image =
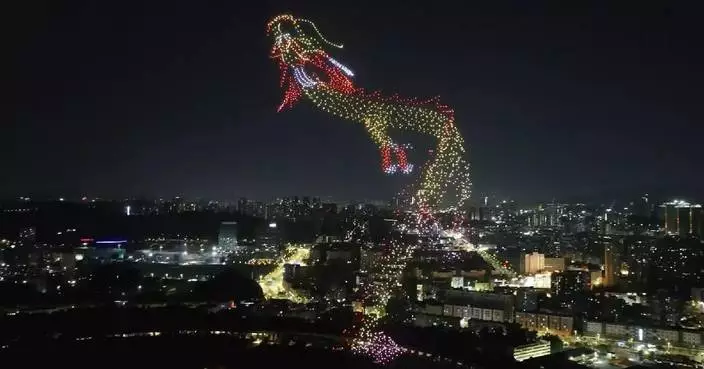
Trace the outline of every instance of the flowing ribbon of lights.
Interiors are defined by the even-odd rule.
[[[406,150],[410,147],[396,144],[389,135],[390,130],[411,131],[435,137],[437,143],[430,159],[421,169],[419,178],[412,195],[412,204],[417,208],[414,212],[418,226],[427,232],[438,225],[432,212],[446,208],[458,208],[470,197],[471,182],[469,175],[469,165],[465,158],[464,142],[454,122],[454,111],[448,106],[441,103],[437,97],[425,100],[410,98],[402,98],[397,95],[385,96],[378,92],[369,92],[355,86],[351,79],[355,75],[348,67],[328,55],[323,49],[324,45],[343,47],[327,40],[312,22],[289,15],[281,15],[272,19],[267,25],[267,31],[274,41],[270,57],[277,60],[280,68],[280,83],[285,92],[279,111],[291,107],[304,96],[320,109],[333,115],[362,124],[380,151],[382,170],[389,174],[401,173],[408,174],[413,171],[413,165],[409,163]],[[361,292],[363,305],[385,306],[397,284],[404,265],[411,255],[411,247],[394,244],[385,258],[378,280],[364,286]],[[378,329],[378,315],[366,313],[351,346],[354,352],[368,354],[378,363],[388,363],[405,350]],[[314,34],[307,33],[304,24],[312,27]]]
[[[304,19],[299,19],[296,21],[310,24],[316,33],[320,38],[322,40],[329,45],[333,46],[337,48],[343,48],[344,45],[340,44],[336,44],[327,40],[318,29],[316,25],[312,22],[308,20]]]
[[[360,293],[362,306],[376,306],[375,313],[367,314],[362,319],[359,330],[352,342],[352,351],[356,353],[370,356],[376,363],[387,364],[407,350],[397,344],[378,328],[381,307],[385,307],[397,287],[402,273],[406,264],[413,254],[413,248],[398,241],[391,241],[376,266],[381,269],[376,271],[374,280],[370,283],[363,283]]]
[[[397,95],[385,96],[378,92],[368,92],[355,86],[350,78],[355,75],[349,68],[324,52],[325,44],[340,48],[342,45],[328,41],[313,22],[288,15],[281,15],[272,19],[267,25],[267,30],[274,40],[271,57],[279,61],[281,73],[281,83],[285,90],[279,111],[290,107],[304,96],[322,110],[334,115],[363,124],[381,151],[383,171],[390,174],[399,173],[407,174],[413,172],[413,165],[407,162],[406,152],[391,141],[388,131],[395,130],[418,132],[436,137],[437,143],[433,156],[421,169],[414,196],[416,203],[434,210],[460,207],[470,196],[471,182],[469,175],[469,165],[465,157],[464,141],[454,122],[454,111],[448,106],[441,103],[437,97],[425,100],[413,98],[402,98]]]
[[[337,67],[344,72],[347,76],[352,77],[354,76],[354,73],[347,67],[337,61],[331,57],[328,57],[328,59],[333,65]]]

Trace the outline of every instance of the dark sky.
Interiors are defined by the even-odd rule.
[[[284,11],[315,21],[327,38],[346,44],[344,50],[329,50],[355,72],[358,86],[422,98],[437,95],[455,108],[457,122],[470,148],[475,194],[493,192],[526,201],[618,190],[647,191],[656,187],[677,194],[694,194],[704,180],[702,161],[704,54],[702,50],[701,10],[682,2],[592,2],[588,7],[565,1],[542,7],[538,1],[492,2],[447,1],[303,2],[299,2],[233,1],[174,1],[164,2],[97,1],[35,2],[18,12],[11,25],[14,120],[0,124],[2,195],[49,194],[103,196],[148,195],[172,196],[177,194],[225,199],[243,196],[259,198],[296,194],[330,195],[338,199],[388,198],[399,182],[380,173],[378,152],[361,126],[332,118],[303,101],[286,113],[275,113],[281,97],[276,66],[268,57],[270,43],[265,34],[265,21]]]

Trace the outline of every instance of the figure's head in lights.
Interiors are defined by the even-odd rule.
[[[322,35],[315,24],[311,21],[286,14],[277,16],[267,23],[267,33],[272,41],[271,58],[278,62],[281,75],[280,83],[285,89],[284,98],[278,109],[280,111],[295,104],[306,90],[324,87],[348,93],[355,90],[350,77],[354,76],[353,72],[344,65],[333,58],[326,52],[325,47],[342,49],[343,45],[329,41]]]
[[[315,24],[308,20],[300,18],[296,18],[288,14],[273,17],[267,24],[267,34],[272,38],[273,46],[271,52],[272,57],[280,60],[288,65],[299,64],[308,60],[313,55],[317,53],[324,53],[324,45],[330,46],[336,48],[342,48],[343,45],[328,41],[320,32]]]

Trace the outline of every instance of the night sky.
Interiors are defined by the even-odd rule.
[[[172,1],[166,2],[88,1],[47,2],[33,2],[13,18],[11,51],[14,118],[0,125],[2,181],[0,195],[130,196],[136,195],[204,197],[230,200],[242,196],[264,199],[288,195],[320,195],[342,200],[390,198],[400,181],[381,174],[378,151],[361,126],[330,117],[302,100],[290,111],[275,113],[282,96],[277,66],[267,57],[272,42],[265,35],[265,22],[282,11],[313,20],[328,39],[346,44],[344,50],[327,50],[355,71],[358,86],[406,96],[430,97],[436,95],[455,108],[457,123],[469,146],[475,194],[493,193],[530,201],[616,191],[667,191],[674,195],[698,196],[703,181],[702,162],[704,61],[700,9],[676,2],[620,2],[620,6],[574,6],[574,2],[554,2],[546,8],[533,1],[493,2],[491,6],[458,1],[392,2],[329,1],[314,5],[309,1],[255,2],[246,8],[237,1]]]

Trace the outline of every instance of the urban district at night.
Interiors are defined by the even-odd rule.
[[[10,23],[16,117],[0,127],[5,152],[0,161],[5,174],[0,189],[0,366],[4,368],[234,368],[248,366],[294,368],[597,368],[704,368],[704,178],[701,170],[702,110],[695,87],[704,84],[696,2],[549,3],[545,2],[405,2],[295,3],[87,2],[37,2],[18,10]]]

